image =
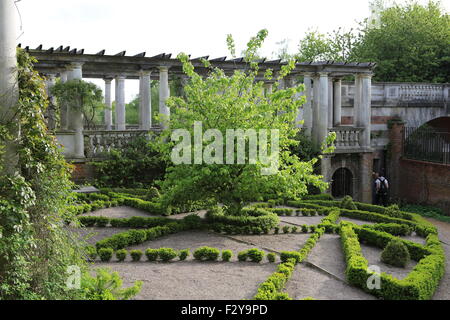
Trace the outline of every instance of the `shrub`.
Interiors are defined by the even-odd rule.
[[[267,254],[267,259],[270,263],[274,263],[276,259],[276,254],[271,252]]]
[[[286,234],[289,233],[290,229],[290,227],[289,226],[285,226],[281,229],[284,231],[282,232]]]
[[[159,251],[156,249],[152,249],[150,248],[146,250],[145,253],[146,256],[148,261],[155,261],[157,260],[159,255]]]
[[[302,257],[300,253],[295,251],[282,251],[280,255],[280,258],[283,263],[286,262],[291,259],[295,260],[297,264],[298,263],[301,262]]]
[[[120,249],[115,252],[116,258],[119,261],[124,261],[126,257],[128,252],[126,252],[128,251],[124,249]]]
[[[297,233],[298,229],[298,227],[297,226],[293,226],[291,229],[292,234],[293,233]]]
[[[410,255],[408,250],[404,243],[398,240],[392,239],[388,244],[381,254],[381,259],[384,263],[403,268],[405,267],[410,259]]]
[[[279,234],[279,230],[280,230],[279,226],[275,226],[277,227],[274,227],[274,234]]]
[[[101,260],[101,261],[106,262],[110,261],[113,255],[114,250],[111,248],[102,248],[98,250],[98,254]]]
[[[400,210],[399,206],[395,204],[393,204],[386,208],[385,212],[383,213],[385,214],[392,217],[397,218],[403,218],[402,212]]]
[[[223,250],[222,253],[222,260],[226,262],[229,262],[233,254],[231,250]]]
[[[352,210],[357,210],[357,207],[353,201],[352,197],[350,196],[345,196],[342,200],[340,204],[340,207],[345,209]]]
[[[308,225],[302,225],[301,227],[301,231],[305,233],[308,233],[309,229]]]
[[[140,261],[141,258],[143,254],[141,250],[131,250],[130,253],[131,256],[133,261],[135,262]]]
[[[180,261],[182,261],[186,260],[186,259],[189,255],[190,254],[190,250],[188,249],[182,249],[184,250],[180,250],[178,254]]]
[[[178,256],[178,252],[172,248],[161,248],[157,251],[159,251],[159,257],[162,261],[167,262],[177,257]]]
[[[213,248],[204,246],[195,250],[193,254],[194,258],[195,259],[201,261],[215,261],[219,258],[220,252],[217,248]]]
[[[95,247],[93,246],[87,246],[85,249],[86,254],[89,260],[94,261],[97,257],[97,251]]]
[[[245,250],[238,253],[238,261],[243,262],[247,260],[248,256],[248,250]]]
[[[258,263],[262,261],[265,255],[265,252],[256,248],[252,248],[247,250],[247,256],[250,260],[250,261]]]

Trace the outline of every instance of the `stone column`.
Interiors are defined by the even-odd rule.
[[[168,72],[168,67],[163,66],[159,68],[159,79],[160,83],[159,90],[159,112],[163,117],[163,118],[160,122],[162,128],[167,128],[167,123],[170,119],[170,110],[167,106],[165,102],[170,95],[169,81]]]
[[[74,150],[74,158],[85,158],[84,149],[84,137],[83,132],[84,126],[84,122],[82,106],[78,106],[77,108],[72,108],[68,109],[68,113],[69,119],[68,126],[69,130],[75,131]],[[82,63],[74,63],[71,70],[67,75],[67,81],[76,80],[82,80]]]
[[[104,79],[105,85],[105,107],[104,116],[105,126],[106,130],[112,130],[113,121],[112,112],[112,108],[111,89],[112,79],[106,78]]]
[[[319,113],[320,91],[320,84],[319,77],[318,75],[314,75],[312,79],[313,79],[313,89],[312,110],[312,120],[313,118],[312,127],[312,140],[315,145],[319,145],[318,131],[319,133]]]
[[[320,164],[321,174],[323,177],[323,181],[329,183],[330,183],[331,179],[331,156],[327,155],[323,155]],[[331,191],[331,185],[329,185],[326,191],[328,193],[332,192]]]
[[[403,142],[404,128],[405,122],[401,121],[396,122],[392,122],[392,123],[389,129],[389,141],[390,141],[388,153],[389,154],[388,163],[386,167],[388,168],[387,177],[390,185],[389,192],[391,198],[401,198],[402,183],[401,178],[402,177],[401,170],[401,158],[404,152],[403,147],[404,147]]]
[[[47,77],[45,84],[46,84],[46,90],[49,101],[49,105],[46,112],[47,114],[47,125],[49,130],[55,130],[57,121],[56,112],[55,99],[51,93],[51,88],[55,85],[56,81],[56,78],[54,74],[48,74]]]
[[[364,128],[364,131],[362,132],[360,144],[363,148],[370,149],[371,145],[371,136],[370,138],[371,130],[371,74],[364,74],[359,78],[361,78],[360,82],[361,94],[360,106],[358,116],[358,126]]]
[[[140,129],[145,130],[150,130],[152,125],[151,113],[151,71],[142,71],[140,74],[140,115]]]
[[[333,109],[334,95],[333,91],[334,87],[333,86],[333,79],[334,78],[330,77],[328,79],[328,128],[332,128],[333,126]]]
[[[58,107],[60,107],[60,128],[65,131],[68,130],[69,120],[69,113],[68,109],[69,109],[67,105],[62,104]],[[64,71],[60,73],[60,79],[61,83],[66,83],[68,80],[68,75],[69,71]]]
[[[123,76],[117,76],[115,79],[115,100],[116,106],[115,104],[116,124],[116,130],[117,130],[121,131],[126,130],[126,121],[125,98],[125,79],[127,79]]]
[[[269,82],[267,83],[265,83],[264,86],[266,95],[269,94],[271,94],[273,91],[273,83]]]
[[[342,96],[341,98],[342,92],[342,80],[339,78],[337,78],[334,83],[334,103],[333,116],[334,120],[333,123],[334,127],[337,127],[341,125],[342,103]]]
[[[326,138],[328,134],[328,114],[329,110],[328,106],[329,96],[328,90],[329,86],[328,79],[328,73],[321,72],[319,80],[320,85],[318,119],[318,136],[317,134],[318,142],[319,147],[323,143]]]
[[[20,126],[15,115],[17,114],[18,89],[17,82],[17,74],[16,41],[18,28],[17,19],[17,12],[13,0],[2,0],[0,3],[0,124],[11,124],[9,132],[12,138],[4,142],[5,146],[4,153],[0,155],[0,160],[3,167],[3,173],[13,175],[17,170],[18,157],[17,152],[18,141],[20,134]]]
[[[311,75],[310,73],[306,73],[305,75],[304,73],[304,83],[305,91],[304,93],[306,100],[305,104],[303,105],[303,109],[304,125],[307,136],[311,136],[311,132],[313,123],[313,116],[312,103],[311,99],[312,99],[311,93],[312,87],[311,79]]]

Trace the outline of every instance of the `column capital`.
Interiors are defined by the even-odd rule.
[[[106,77],[103,79],[106,84],[111,84],[111,83],[113,79],[114,78],[108,78],[110,77],[106,78]]]
[[[329,72],[318,72],[319,77],[328,77],[329,76]]]
[[[167,71],[171,68],[168,66],[159,66],[158,68],[160,72],[169,72]]]
[[[125,80],[126,78],[126,76],[124,75],[116,75],[115,78],[117,80]]]
[[[150,76],[152,74],[152,70],[140,70],[139,73],[140,76]]]
[[[366,78],[367,79],[372,78],[373,74],[374,73],[362,73],[358,75],[362,78]]]
[[[314,75],[314,73],[310,72],[306,72],[302,74],[305,78],[306,77],[312,78]]]

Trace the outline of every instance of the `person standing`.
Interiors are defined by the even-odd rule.
[[[388,204],[388,195],[389,185],[388,181],[382,174],[376,173],[375,177],[376,177],[375,181],[376,193],[376,204],[378,205],[387,206]]]

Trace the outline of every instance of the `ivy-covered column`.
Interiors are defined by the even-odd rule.
[[[17,12],[15,8],[13,0],[2,0],[0,3],[0,128],[6,131],[0,130],[0,137],[4,148],[0,154],[0,171],[2,168],[5,174],[12,174],[17,171],[18,156],[17,153],[17,146],[20,133],[20,125],[16,118],[18,97],[17,74],[16,42],[17,32]],[[4,133],[8,133],[9,137],[3,137]]]
[[[115,79],[115,100],[116,104],[115,108],[116,114],[116,130],[117,130],[121,131],[126,130],[126,121],[125,98],[125,77],[123,76],[117,76]]]
[[[69,126],[69,130],[73,130],[75,132],[74,143],[74,158],[85,158],[84,149],[84,136],[83,132],[84,128],[84,122],[82,106],[68,110],[70,117]],[[82,63],[74,63],[72,66],[72,70],[68,74],[67,79],[68,81],[75,80],[82,80]]]
[[[139,112],[140,118],[140,128],[143,130],[150,130],[152,125],[152,121],[151,116],[152,113],[151,108],[151,71],[141,71],[140,76],[140,114]]]
[[[316,73],[312,78],[313,80],[313,89],[312,110],[312,120],[313,118],[312,127],[312,140],[315,145],[318,145],[319,141],[318,137],[319,127],[319,110],[320,92],[320,88],[319,77]]]
[[[54,130],[56,127],[57,119],[56,117],[55,100],[51,93],[51,88],[55,85],[56,81],[56,75],[54,74],[48,74],[46,77],[46,87],[47,95],[49,99],[49,105],[48,107],[46,117],[47,115],[47,125],[50,130]]]
[[[161,128],[165,128],[166,125],[162,122],[167,121],[170,119],[170,109],[167,107],[166,102],[167,98],[169,98],[170,94],[169,82],[168,67],[164,66],[163,66],[159,68],[160,87],[159,88],[159,113],[165,118],[164,121],[161,121]]]
[[[112,79],[108,78],[104,78],[105,86],[105,107],[104,118],[106,130],[112,130],[112,106],[111,91],[111,87]]]

